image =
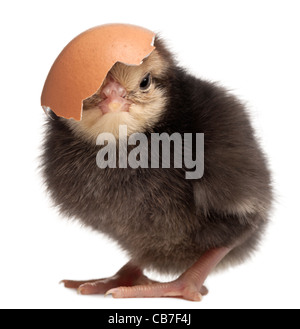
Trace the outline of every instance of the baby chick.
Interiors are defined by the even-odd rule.
[[[207,82],[192,76],[179,66],[161,39],[156,38],[154,51],[138,66],[131,66],[120,63],[115,64],[108,74],[101,88],[95,95],[84,101],[82,121],[59,118],[48,120],[43,157],[43,171],[48,190],[62,213],[69,217],[76,218],[86,225],[113,238],[128,254],[131,260],[112,278],[87,281],[63,281],[67,288],[76,288],[82,294],[112,294],[115,298],[138,297],[178,297],[197,302],[208,292],[204,285],[206,278],[214,269],[240,263],[248,258],[256,248],[268,222],[272,198],[271,179],[264,155],[256,139],[245,107],[237,98],[215,83]],[[95,162],[99,147],[95,144],[100,133],[111,133],[118,140],[120,124],[127,126],[128,137],[135,133],[145,133],[151,147],[151,133],[193,133],[205,133],[205,172],[201,179],[190,180],[185,178],[186,168],[110,168],[100,169]],[[152,269],[164,273],[179,275],[176,280],[166,283],[153,282],[143,274],[143,269]]]

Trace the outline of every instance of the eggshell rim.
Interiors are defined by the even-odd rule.
[[[153,47],[153,48],[150,52],[150,53],[145,56],[141,61],[140,64],[133,64],[127,63],[120,61],[115,61],[112,65],[107,71],[106,76],[116,63],[121,63],[128,66],[136,66],[136,67],[141,65],[144,61],[144,60],[148,58],[156,48],[154,45],[156,36],[156,34],[154,34],[151,44],[149,45]],[[83,109],[83,102],[94,95],[102,86],[105,80],[106,79],[104,79],[97,90],[89,96],[82,100],[81,109],[81,117],[79,121],[83,120],[82,119]],[[75,120],[77,119],[71,118],[69,119],[73,119]]]

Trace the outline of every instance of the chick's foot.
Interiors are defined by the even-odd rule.
[[[139,285],[150,285],[158,282],[151,280],[146,276],[143,273],[141,269],[129,262],[128,264],[123,267],[120,271],[110,278],[89,280],[87,281],[79,281],[65,280],[61,281],[66,288],[77,289],[79,294],[85,295],[100,294],[105,294],[107,291],[120,286],[124,286],[129,287]]]
[[[228,248],[219,248],[210,250],[203,254],[197,263],[196,263],[176,280],[168,283],[154,283],[150,285],[137,285],[129,287],[125,286],[110,289],[106,294],[110,294],[115,298],[126,298],[173,297],[182,298],[191,301],[201,301],[203,296],[207,294],[208,290],[203,285],[207,277],[213,268],[232,250]]]

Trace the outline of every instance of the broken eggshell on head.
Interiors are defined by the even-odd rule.
[[[140,65],[152,52],[155,48],[154,45],[155,33],[141,27],[127,24],[109,24],[96,27],[84,32],[71,41],[63,50],[54,63],[45,82],[41,98],[41,104],[46,114],[55,113],[49,116],[54,119],[56,116],[80,121],[82,117],[82,111],[83,101],[96,93],[102,85],[108,73],[115,63],[120,62],[129,65]]]

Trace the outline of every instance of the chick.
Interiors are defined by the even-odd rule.
[[[128,254],[131,260],[112,278],[86,281],[63,281],[66,287],[78,289],[81,294],[112,294],[115,298],[138,297],[178,297],[199,302],[208,291],[204,285],[209,274],[216,269],[243,262],[255,251],[268,223],[272,199],[271,177],[265,157],[256,139],[245,107],[238,99],[216,84],[201,80],[191,75],[179,66],[160,38],[155,41],[156,48],[140,66],[130,66],[120,63],[114,65],[100,89],[95,95],[84,101],[82,121],[60,119],[48,120],[43,156],[43,171],[48,190],[62,214],[79,220],[86,225],[113,238]],[[205,173],[201,179],[190,180],[185,178],[186,168],[113,168],[100,169],[95,162],[99,148],[96,143],[99,133],[108,132],[119,138],[119,125],[127,125],[128,137],[135,133],[144,133],[151,145],[150,133],[205,133]],[[162,273],[178,275],[178,279],[167,283],[161,283],[151,280],[142,273],[146,269],[156,270]]]

